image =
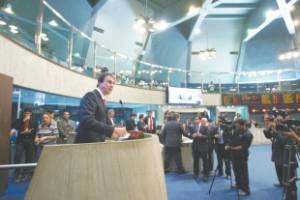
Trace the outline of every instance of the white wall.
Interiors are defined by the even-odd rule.
[[[237,18],[233,19],[225,19],[221,20],[211,19],[207,19],[202,23],[201,28],[201,32],[195,39],[192,43],[192,51],[198,51],[203,50],[207,48],[207,38],[208,40],[208,48],[215,48],[217,52],[216,57],[212,59],[204,61],[200,59],[199,55],[192,55],[191,60],[191,71],[204,72],[231,72],[235,71],[237,63],[238,55],[229,55],[230,51],[239,51],[240,45],[241,40],[243,35],[245,19],[241,18]],[[191,76],[191,82],[199,82],[202,78],[199,76]],[[229,76],[222,77],[222,82],[224,83],[232,81]],[[211,77],[203,77],[208,79]]]
[[[95,22],[95,26],[100,28],[106,31],[102,34],[94,31],[92,36],[98,43],[103,44],[108,48],[112,49],[118,52],[134,58],[136,58],[136,50],[141,48],[135,45],[136,41],[144,43],[146,38],[146,35],[139,32],[133,28],[134,23],[136,18],[145,13],[145,9],[144,5],[140,3],[135,0],[108,0],[97,12],[97,17]]]

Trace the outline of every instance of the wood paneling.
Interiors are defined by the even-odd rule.
[[[167,198],[160,146],[158,140],[157,136],[149,136],[149,138],[119,142],[111,142],[88,144],[78,144],[50,146],[44,148],[28,190],[25,199],[30,200],[63,200],[67,199],[78,200],[97,200],[101,199],[106,200],[166,200]]]
[[[11,122],[11,118],[12,98],[13,80],[11,77],[1,74],[0,75],[0,164],[8,164],[9,162],[9,147],[10,149],[9,142],[10,132]],[[0,174],[0,195],[4,193],[7,187],[8,172],[1,169]]]

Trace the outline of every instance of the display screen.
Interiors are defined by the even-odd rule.
[[[167,92],[168,102],[170,104],[192,104],[197,105],[195,104],[202,105],[203,103],[202,94],[200,89],[179,88],[173,87],[168,87],[168,94]]]

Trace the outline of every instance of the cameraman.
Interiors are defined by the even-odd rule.
[[[264,120],[265,124],[265,128],[263,132],[266,138],[270,139],[272,142],[272,161],[274,162],[277,176],[279,182],[278,184],[274,184],[274,186],[278,187],[282,187],[283,185],[283,161],[284,147],[287,143],[287,135],[282,131],[276,129],[277,125],[281,124],[282,120],[281,118],[267,117]]]
[[[241,196],[246,196],[250,195],[249,181],[248,170],[248,159],[249,153],[248,148],[250,147],[253,137],[246,126],[247,122],[243,119],[239,119],[234,122],[235,128],[234,133],[229,144],[225,146],[225,150],[230,150],[232,154],[233,169],[234,169],[236,185],[237,189],[240,189],[239,194]]]
[[[295,141],[299,142],[300,140],[299,136],[297,135],[295,131],[290,128],[291,127],[287,120],[285,119],[284,114],[279,114],[274,116],[277,118],[272,117],[265,120],[266,126],[264,133],[266,137],[272,140],[272,160],[275,164],[276,171],[279,182],[279,186],[283,187],[284,185],[285,200],[296,200],[297,198],[296,174],[297,163],[296,159],[296,155],[297,151],[294,147]]]
[[[228,121],[224,118],[219,117],[221,118],[218,119],[217,125],[213,130],[213,135],[215,139],[215,148],[217,156],[218,164],[218,176],[223,176],[223,160],[225,163],[225,172],[228,179],[231,175],[230,155],[229,151],[225,151],[225,146],[230,143],[229,142],[232,136],[232,125],[231,127],[232,122]]]

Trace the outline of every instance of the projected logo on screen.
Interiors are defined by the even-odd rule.
[[[199,104],[201,105],[203,103],[202,94],[200,89],[193,89],[183,88],[169,87],[168,90],[168,103],[171,104]]]

